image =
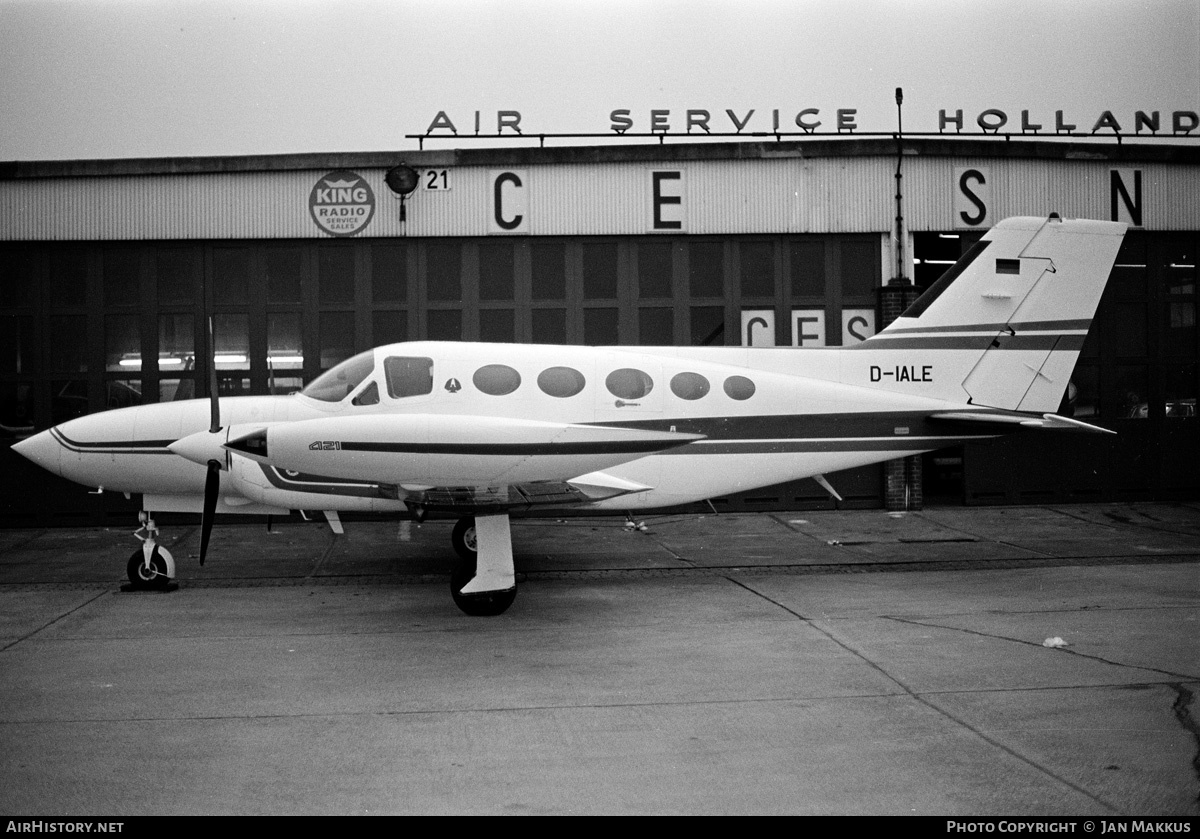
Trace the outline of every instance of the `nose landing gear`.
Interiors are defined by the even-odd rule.
[[[141,548],[133,552],[127,564],[127,574],[133,590],[166,590],[175,574],[175,565],[173,557],[166,548],[158,544],[159,531],[149,512],[142,510],[139,514],[140,527],[132,534],[143,543]]]

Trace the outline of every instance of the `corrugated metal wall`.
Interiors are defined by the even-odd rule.
[[[782,158],[567,164],[523,164],[512,169],[522,173],[523,227],[515,232],[530,235],[637,235],[651,232],[651,171],[679,171],[682,179],[671,183],[683,202],[678,208],[685,234],[876,232],[890,231],[894,222],[895,158],[889,157]],[[0,181],[0,240],[109,240],[321,238],[329,236],[309,216],[309,195],[326,171],[298,171],[13,179]],[[1059,213],[1065,216],[1110,218],[1112,169],[1142,172],[1145,228],[1159,230],[1200,230],[1200,166],[1185,164],[919,156],[904,159],[905,213],[910,231],[963,228],[955,212],[961,200],[956,173],[971,167],[987,174],[989,224],[1009,215]],[[451,188],[441,192],[420,189],[407,200],[407,224],[399,222],[399,201],[384,184],[384,169],[356,169],[374,191],[375,215],[357,237],[434,236],[481,236],[497,233],[492,217],[497,166],[459,166],[447,171]]]

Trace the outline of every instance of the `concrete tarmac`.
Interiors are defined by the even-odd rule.
[[[1052,507],[943,508],[905,514],[872,511],[645,517],[645,530],[625,528],[622,519],[518,520],[512,525],[521,590],[512,609],[496,618],[469,618],[453,607],[448,590],[451,523],[348,522],[342,537],[315,523],[217,526],[205,568],[196,565],[197,528],[171,527],[163,534],[178,563],[178,587],[166,593],[123,592],[125,563],[136,543],[121,529],[0,530],[0,814],[122,817],[143,814],[912,814],[954,816],[1200,816],[1200,505],[1116,504]]]

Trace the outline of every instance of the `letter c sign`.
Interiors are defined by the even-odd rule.
[[[491,233],[523,233],[528,231],[528,203],[526,190],[527,176],[525,170],[497,170],[489,173],[489,180],[491,184],[491,211],[489,217],[489,228]]]

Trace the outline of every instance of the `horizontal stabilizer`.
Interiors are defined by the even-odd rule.
[[[1048,413],[1040,416],[994,411],[951,411],[932,414],[929,419],[935,421],[946,421],[992,423],[1012,425],[1035,429],[1051,429],[1084,431],[1115,434],[1115,431],[1090,424],[1075,419]]]

